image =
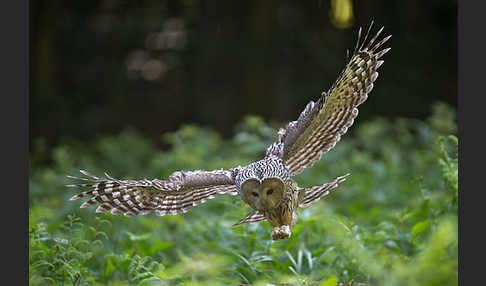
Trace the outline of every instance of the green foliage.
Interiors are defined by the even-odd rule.
[[[64,175],[75,175],[80,167],[98,175],[110,169],[110,175],[123,178],[165,177],[175,170],[227,168],[252,162],[263,155],[267,146],[276,138],[276,130],[257,117],[248,117],[238,126],[235,137],[225,140],[213,130],[188,125],[161,138],[174,146],[169,151],[160,151],[149,141],[132,129],[118,135],[101,137],[89,145],[71,142],[54,147],[51,165],[42,165],[47,152],[40,139],[31,153],[30,172],[29,247],[30,285],[233,285],[240,283],[259,285],[336,285],[343,282],[359,285],[457,285],[457,258],[458,138],[453,134],[456,130],[454,110],[440,103],[427,120],[399,119],[391,121],[379,118],[366,122],[358,122],[334,149],[323,157],[314,167],[295,178],[302,187],[319,184],[349,172],[351,176],[330,196],[300,211],[300,218],[289,240],[271,241],[271,229],[267,223],[249,224],[232,229],[230,225],[249,212],[249,207],[233,197],[223,195],[182,215],[159,217],[152,214],[140,217],[113,216],[108,213],[95,214],[93,209],[79,209],[80,202],[67,200],[75,193],[63,185],[70,182]]]
[[[84,226],[77,217],[69,215],[66,222],[59,226],[55,225],[50,229],[60,227],[63,231],[64,237],[50,235],[44,223],[39,223],[29,228],[30,264],[30,279],[32,284],[42,284],[42,282],[51,282],[55,285],[61,285],[65,282],[74,285],[92,285],[94,278],[90,273],[90,262],[94,254],[101,255],[102,243],[97,237],[106,237],[106,233],[98,231],[92,227],[83,228]]]

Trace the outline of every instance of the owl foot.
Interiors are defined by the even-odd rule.
[[[290,237],[291,233],[291,230],[289,226],[287,225],[281,225],[283,226],[275,227],[273,229],[272,234],[272,238],[273,240],[277,240],[286,238]]]

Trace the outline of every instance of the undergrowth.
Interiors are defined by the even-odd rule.
[[[301,187],[324,183],[348,172],[352,175],[330,195],[308,208],[300,210],[300,217],[289,240],[271,241],[271,229],[266,222],[231,228],[232,224],[249,212],[249,207],[235,197],[222,195],[182,215],[158,217],[153,214],[137,217],[114,216],[108,213],[95,214],[94,209],[79,209],[80,202],[68,200],[74,193],[63,185],[70,183],[66,175],[76,175],[81,168],[100,175],[107,170],[110,175],[124,179],[165,178],[175,170],[228,168],[249,163],[262,157],[267,146],[276,139],[276,126],[270,126],[258,117],[250,116],[237,126],[234,137],[226,140],[213,130],[194,125],[185,125],[175,132],[161,136],[161,140],[173,146],[168,152],[157,150],[154,143],[144,138],[135,130],[129,129],[117,135],[105,135],[86,145],[71,139],[49,151],[40,137],[30,152],[29,229],[29,271],[30,285],[234,285],[239,284],[266,285],[337,285],[342,282],[357,285],[457,285],[458,273],[457,257],[458,145],[455,111],[443,104],[437,104],[428,120],[376,118],[367,122],[358,121],[336,146],[313,167],[295,178]],[[52,164],[44,165],[45,158],[52,158]]]

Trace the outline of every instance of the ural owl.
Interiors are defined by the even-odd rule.
[[[353,53],[336,81],[327,92],[323,92],[316,102],[309,102],[296,121],[292,121],[278,132],[278,141],[269,146],[263,159],[246,166],[238,166],[228,170],[197,171],[176,171],[165,180],[121,180],[113,178],[106,174],[106,178],[97,177],[85,171],[80,171],[91,179],[70,177],[88,182],[67,186],[74,187],[88,187],[91,189],[73,196],[71,201],[87,196],[92,196],[89,200],[82,204],[81,208],[95,204],[99,205],[95,212],[111,210],[111,214],[144,215],[153,211],[159,216],[185,213],[191,208],[213,198],[218,194],[239,195],[241,199],[252,207],[253,211],[233,226],[267,220],[273,228],[272,235],[273,240],[288,238],[297,219],[297,209],[309,205],[323,197],[345,180],[346,175],[319,186],[300,188],[292,178],[302,172],[305,168],[310,167],[335,145],[351,125],[358,113],[357,106],[366,100],[378,76],[377,69],[385,62],[379,59],[391,49],[379,49],[391,36],[386,37],[374,44],[383,29],[383,27],[367,42],[373,22],[361,41],[361,27],[358,33],[358,39]]]

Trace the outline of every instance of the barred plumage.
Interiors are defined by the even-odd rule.
[[[361,27],[355,49],[351,58],[337,80],[331,87],[328,92],[323,92],[317,102],[310,101],[296,121],[290,122],[287,127],[279,131],[279,142],[275,146],[271,146],[271,150],[280,149],[280,157],[288,168],[292,176],[299,174],[306,168],[312,166],[325,153],[332,149],[342,136],[353,123],[358,113],[357,107],[365,101],[373,87],[374,82],[378,76],[377,69],[383,64],[383,60],[379,60],[390,48],[377,51],[391,36],[387,36],[373,46],[383,29],[382,27],[373,38],[366,44],[373,22],[369,28],[362,42],[361,39]]]
[[[191,208],[213,198],[218,194],[239,195],[241,199],[253,208],[252,212],[233,226],[267,220],[273,228],[272,239],[288,238],[297,219],[297,208],[306,207],[327,195],[341,183],[345,181],[348,174],[325,184],[308,188],[299,188],[292,177],[302,172],[305,168],[310,167],[335,145],[352,124],[358,113],[357,107],[366,100],[378,76],[377,69],[383,64],[383,60],[379,60],[390,48],[378,50],[391,36],[387,36],[375,44],[383,28],[378,31],[376,35],[367,42],[372,27],[373,21],[361,42],[361,27],[356,45],[351,57],[336,81],[327,92],[323,92],[316,102],[309,102],[296,120],[291,122],[284,128],[280,129],[278,141],[269,146],[263,159],[245,166],[240,166],[227,170],[202,171],[176,171],[166,180],[121,180],[113,178],[105,173],[106,178],[97,177],[85,171],[81,171],[87,178],[68,177],[86,182],[67,186],[74,187],[87,187],[91,189],[73,196],[70,200],[76,200],[87,196],[91,198],[81,205],[82,208],[92,205],[98,205],[97,212],[110,210],[112,214],[137,215],[144,215],[153,211],[160,216],[187,212]]]
[[[285,165],[283,165],[282,160],[274,156],[266,156],[265,158],[259,161],[252,163],[245,168],[242,168],[240,172],[239,171],[237,175],[235,181],[237,187],[240,188],[242,183],[251,178],[258,178],[260,179],[272,177],[276,177],[280,178],[285,182],[290,182],[291,178],[289,173]]]
[[[81,169],[82,173],[91,179],[71,177],[72,178],[92,181],[91,183],[68,185],[70,187],[89,187],[93,189],[80,193],[72,197],[71,200],[75,200],[87,196],[94,196],[80,206],[82,208],[99,203],[99,205],[95,212],[102,212],[110,209],[112,214],[123,214],[128,216],[139,215],[144,215],[154,211],[158,216],[169,215],[173,215],[186,212],[191,208],[213,198],[218,194],[224,194],[237,195],[238,193],[231,177],[231,172],[221,170],[208,172],[206,171],[176,172],[171,175],[167,181],[160,180],[156,179],[151,181],[147,180],[133,181],[135,180],[121,180],[115,179],[106,174],[106,178],[101,178],[93,175]]]
[[[299,207],[307,207],[311,204],[319,200],[323,197],[329,194],[331,190],[337,187],[339,183],[344,182],[346,177],[351,174],[345,174],[347,175],[341,176],[330,182],[324,184],[320,186],[316,186],[308,188],[302,189],[299,194]]]
[[[249,223],[258,222],[266,219],[264,214],[261,212],[257,210],[254,210],[244,218],[237,222],[238,223],[233,224],[233,227],[246,223]]]

